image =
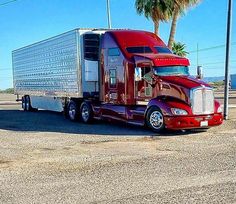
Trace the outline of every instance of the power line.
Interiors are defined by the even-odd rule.
[[[226,63],[223,61],[219,62],[211,62],[205,63],[201,63],[201,65],[208,65],[221,64]],[[230,63],[232,63],[236,62],[236,60],[231,60]]]
[[[222,61],[218,62],[220,61],[216,62],[212,62],[202,63],[199,64],[206,66],[204,65],[212,65],[219,64],[223,64],[226,62]],[[236,60],[231,60],[230,63],[232,64],[236,62]],[[194,65],[190,65],[192,66],[196,66],[196,64]]]
[[[216,55],[206,56],[200,58],[201,60],[204,59],[214,58],[225,57],[221,54]],[[198,58],[194,56],[191,56],[191,60],[194,61],[192,60]]]
[[[189,53],[194,53],[199,52],[206,51],[214,49],[222,48],[226,46],[225,44],[223,45],[213,46],[211,47],[199,49],[197,50],[189,51]],[[236,42],[234,42],[230,44],[233,46],[236,45]]]
[[[220,66],[222,67],[204,67],[204,70],[213,70],[220,71],[224,72],[224,66]],[[195,70],[197,69],[194,67],[190,67],[190,69],[194,71]],[[233,70],[233,69],[232,68],[232,70]]]
[[[1,3],[0,2],[0,6],[2,6],[18,1],[16,0],[11,0]]]

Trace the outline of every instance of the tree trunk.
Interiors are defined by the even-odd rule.
[[[159,29],[159,21],[154,21],[154,32],[158,37]]]
[[[176,31],[178,17],[179,13],[177,9],[175,8],[174,10],[172,22],[170,33],[168,44],[168,46],[171,50],[172,48],[172,46],[173,44]]]

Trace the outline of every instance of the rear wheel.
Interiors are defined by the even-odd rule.
[[[67,114],[70,120],[73,121],[77,121],[79,117],[79,111],[77,103],[72,100],[71,100],[68,105],[67,112]]]
[[[25,106],[26,111],[31,111],[32,107],[31,106],[30,98],[27,94],[27,96],[25,96],[25,105],[26,107]]]
[[[26,95],[27,96],[22,97],[22,107],[24,111],[33,111],[34,110],[31,105],[31,103],[30,96]]]
[[[84,123],[88,123],[92,122],[93,118],[93,111],[91,105],[87,102],[83,102],[81,105],[80,109],[81,115],[81,119]]]
[[[158,107],[154,106],[152,107],[148,110],[148,111],[146,115],[146,124],[149,128],[155,132],[159,133],[160,132],[164,130],[165,126],[164,121],[164,117],[161,110]]]
[[[22,108],[25,112],[26,110],[26,102],[25,104],[26,100],[25,96],[23,96],[22,99]]]

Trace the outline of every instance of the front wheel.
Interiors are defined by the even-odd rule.
[[[165,129],[164,118],[164,117],[161,110],[157,107],[153,106],[154,107],[151,107],[148,111],[146,115],[146,125],[152,130],[157,133],[158,133],[164,130]]]

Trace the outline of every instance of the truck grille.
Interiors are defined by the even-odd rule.
[[[209,114],[215,113],[214,112],[214,94],[212,89],[208,87],[200,87],[198,88],[192,89],[192,95],[191,99],[192,107],[192,111],[194,115]]]

